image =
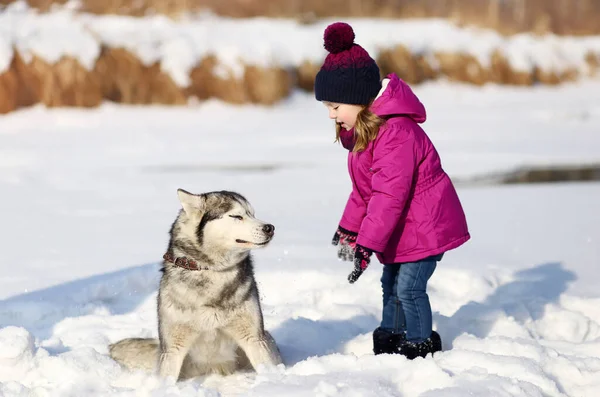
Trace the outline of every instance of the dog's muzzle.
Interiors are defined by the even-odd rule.
[[[271,241],[274,234],[275,226],[271,224],[266,224],[262,226],[261,230],[264,234],[266,238],[266,240],[260,243],[248,241],[240,239],[236,239],[236,242],[242,244],[252,244],[258,246],[266,245],[267,244]]]

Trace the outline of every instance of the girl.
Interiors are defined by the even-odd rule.
[[[377,64],[362,47],[354,43],[354,32],[348,24],[339,22],[328,26],[324,34],[324,46],[330,52],[315,79],[315,95],[328,109],[330,118],[336,120],[336,139],[349,151],[348,168],[352,184],[352,190],[332,242],[338,249],[338,257],[354,262],[354,268],[347,278],[353,284],[366,269],[374,252],[384,266],[381,281],[383,293],[382,324],[373,332],[374,354],[399,353],[410,359],[442,350],[440,335],[432,329],[432,313],[426,289],[427,283],[445,252],[460,246],[470,238],[463,209],[451,180],[442,168],[439,156],[433,144],[419,125],[426,120],[425,108],[408,85],[394,74],[389,74],[382,82]]]

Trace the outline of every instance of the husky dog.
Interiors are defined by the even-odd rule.
[[[170,230],[170,241],[164,258],[158,294],[158,339],[130,338],[109,345],[110,356],[126,368],[157,371],[160,376],[181,380],[212,373],[230,374],[238,370],[256,369],[260,365],[273,366],[282,363],[279,350],[272,336],[265,330],[250,250],[266,246],[274,236],[274,226],[256,219],[253,208],[243,196],[234,192],[223,191],[194,195],[179,188],[178,194],[182,207]]]

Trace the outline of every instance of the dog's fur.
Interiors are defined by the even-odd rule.
[[[110,356],[128,369],[143,369],[156,372],[163,377],[172,377],[180,380],[211,373],[230,374],[237,370],[256,369],[260,365],[276,365],[282,362],[278,348],[272,336],[265,330],[250,250],[266,246],[273,237],[274,227],[255,218],[253,208],[245,198],[238,193],[225,191],[194,195],[179,188],[178,195],[183,208],[171,228],[168,250],[175,257],[185,257],[196,261],[201,270],[189,270],[164,260],[158,295],[158,339],[129,338],[109,345]]]

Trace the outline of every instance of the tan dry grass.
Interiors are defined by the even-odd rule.
[[[474,56],[466,54],[457,53],[437,52],[435,56],[438,66],[439,73],[444,76],[453,81],[466,82],[478,85],[482,85],[489,81],[489,70],[484,68]]]
[[[396,18],[421,18],[428,17],[447,18],[461,25],[471,25],[494,29],[504,34],[511,34],[524,31],[540,33],[552,32],[563,35],[588,35],[600,33],[600,1],[596,0],[329,0],[325,1],[321,0],[80,0],[84,11],[100,14],[116,14],[138,16],[150,14],[160,14],[175,16],[184,12],[203,10],[210,10],[219,15],[237,17],[265,16],[270,17],[289,17],[304,21],[310,21],[322,17],[373,17]],[[52,3],[64,4],[65,0],[27,0],[31,5],[46,11]],[[0,4],[7,4],[17,0],[0,0]]]
[[[293,88],[293,81],[291,72],[285,69],[276,67],[272,68],[265,68],[251,65],[245,67],[244,79],[245,83],[245,88],[247,95],[247,101],[249,102],[267,105],[271,105],[288,96],[291,92]]]
[[[39,76],[33,72],[31,68],[22,58],[19,53],[15,51],[11,65],[11,69],[16,77],[18,88],[15,98],[17,107],[25,107],[41,102],[41,97],[42,85]]]
[[[218,60],[214,55],[210,55],[205,58],[192,70],[190,75],[192,83],[187,90],[187,94],[202,99],[213,97],[235,104],[252,103],[271,105],[288,96],[293,88],[293,77],[289,71],[279,67],[265,68],[245,64],[243,76],[239,77],[225,66],[219,64]],[[223,76],[223,70],[227,70],[227,77]],[[215,72],[218,67],[222,71],[219,73]]]
[[[383,77],[392,72],[397,73],[402,79],[411,84],[416,84],[428,80],[434,79],[438,77],[440,73],[435,67],[435,63],[430,61],[425,56],[418,54],[413,54],[404,46],[400,45],[391,49],[381,51],[376,61],[380,67],[380,71]]]
[[[191,84],[188,90],[188,95],[197,97],[199,99],[206,99],[214,97],[230,103],[240,104],[244,103],[246,98],[243,80],[236,78],[233,72],[230,72],[229,78],[223,78],[214,72],[220,63],[214,55],[209,55],[200,61],[198,65],[192,69],[190,74],[191,80]]]
[[[597,76],[600,71],[600,53],[596,53],[590,52],[586,55],[586,60],[589,70],[589,74],[592,76]]]
[[[489,73],[490,82],[509,85],[532,85],[534,82],[532,72],[520,71],[512,69],[508,61],[500,51],[496,51],[492,54],[491,61],[491,65]]]
[[[312,91],[314,86],[314,82],[317,74],[321,66],[313,63],[309,61],[304,61],[297,67],[295,72],[296,78],[296,86],[301,89],[307,91]]]
[[[108,100],[121,103],[136,104],[185,104],[187,99],[183,91],[168,75],[161,71],[159,62],[149,65],[145,65],[134,55],[124,49],[103,47],[94,69],[94,74],[100,81],[102,97]]]
[[[103,100],[132,104],[185,104],[190,96],[201,99],[216,98],[235,104],[253,103],[271,105],[288,96],[295,87],[312,92],[315,77],[321,65],[306,61],[292,71],[277,67],[264,68],[251,65],[243,65],[243,74],[224,73],[225,68],[215,56],[206,56],[190,73],[190,87],[182,88],[160,69],[160,64],[145,65],[133,54],[124,49],[103,47],[93,70],[89,71],[84,68],[74,58],[64,57],[52,65],[35,56],[28,64],[16,51],[8,70],[0,76],[0,113],[6,113],[19,108],[39,103],[49,106],[71,106],[88,107],[97,106]],[[414,84],[443,77],[456,81],[480,85],[490,82],[508,85],[557,84],[579,78],[581,73],[574,69],[558,73],[537,68],[527,71],[514,70],[499,50],[493,53],[489,66],[483,66],[472,56],[464,54],[440,53],[425,56],[421,54],[411,54],[406,47],[399,46],[380,52],[377,60],[383,76],[392,72],[396,73],[407,82]],[[586,59],[592,75],[600,70],[600,54],[589,53]]]
[[[35,56],[29,64],[23,63],[24,71],[18,73],[24,81],[30,78],[32,83],[28,83],[30,92],[35,94],[32,98],[37,98],[40,102],[49,107],[75,106],[80,107],[93,107],[99,105],[102,100],[100,88],[100,79],[94,74],[85,69],[77,60],[71,57],[63,57],[53,65]]]
[[[0,113],[6,113],[15,109],[41,103],[49,107],[61,107],[65,106],[88,107],[96,106],[101,103],[100,80],[80,65],[77,60],[69,57],[63,57],[56,63],[51,65],[39,58],[34,56],[29,63],[25,62],[19,54],[15,51],[10,67],[0,78]]]
[[[14,67],[13,66],[14,62],[14,58],[13,58],[10,68],[0,74],[0,114],[6,114],[18,108],[18,102],[17,97],[19,94],[19,79]]]

